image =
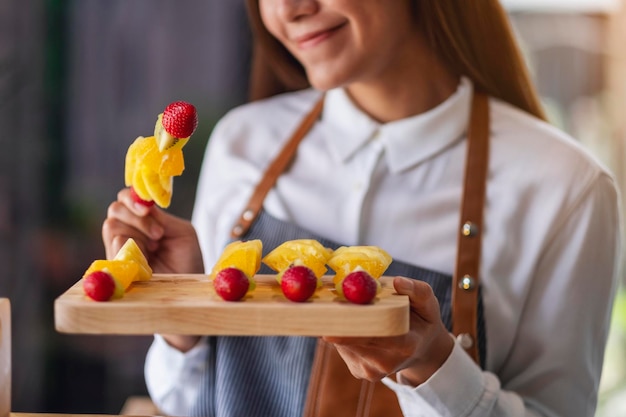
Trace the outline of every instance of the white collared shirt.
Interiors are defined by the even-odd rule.
[[[417,388],[384,380],[397,393],[405,416],[513,416],[546,415],[575,417],[593,415],[621,249],[618,197],[614,180],[578,143],[560,131],[499,100],[491,99],[491,146],[482,248],[481,269],[487,337],[486,371],[481,371],[457,345],[441,370]],[[372,244],[386,249],[395,259],[452,275],[455,259],[472,84],[463,78],[456,92],[433,110],[402,120],[381,125],[359,110],[341,88],[327,92],[322,117],[302,142],[293,165],[280,178],[265,200],[264,209],[271,215],[347,245]],[[201,243],[206,267],[209,271],[229,238],[231,229],[271,160],[321,94],[309,89],[242,106],[228,113],[213,130],[200,177],[193,219]],[[186,355],[175,351],[157,336],[146,361],[146,382],[155,402],[168,414],[183,414],[196,394],[197,383],[207,347],[203,341]]]

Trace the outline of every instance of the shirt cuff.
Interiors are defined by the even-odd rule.
[[[198,394],[198,388],[206,366],[206,359],[209,347],[207,337],[201,337],[197,344],[191,349],[184,353],[169,345],[161,335],[155,335],[154,340],[146,356],[145,371],[146,384],[151,397],[161,412],[172,415],[183,415],[195,401]]]
[[[404,416],[424,415],[424,409],[418,409],[427,405],[434,415],[467,415],[479,402],[485,390],[483,374],[481,370],[459,344],[455,343],[454,347],[449,357],[439,369],[424,383],[416,387],[405,384],[400,374],[397,375],[398,383],[389,378],[382,379],[384,383],[396,393]]]

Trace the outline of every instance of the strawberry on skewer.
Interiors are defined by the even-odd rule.
[[[177,101],[168,105],[158,119],[155,128],[155,135],[159,149],[162,152],[175,146],[183,147],[186,142],[196,129],[198,124],[197,113],[194,106],[184,101]]]

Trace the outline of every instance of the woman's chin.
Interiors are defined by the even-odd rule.
[[[307,72],[307,76],[310,83],[313,88],[320,91],[327,91],[345,85],[347,81],[345,77],[341,77],[327,73],[329,72],[318,74],[320,73],[315,73]]]

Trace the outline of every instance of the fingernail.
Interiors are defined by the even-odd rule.
[[[399,278],[394,281],[394,283],[395,287],[398,292],[403,293],[409,293],[413,291],[413,284],[412,280],[405,278]]]
[[[138,203],[134,203],[134,208],[137,214],[141,215],[145,215],[148,211],[148,207],[145,206],[145,205]]]
[[[163,228],[160,226],[156,224],[153,224],[150,229],[150,234],[151,238],[156,239],[160,239],[162,236],[164,232]]]

